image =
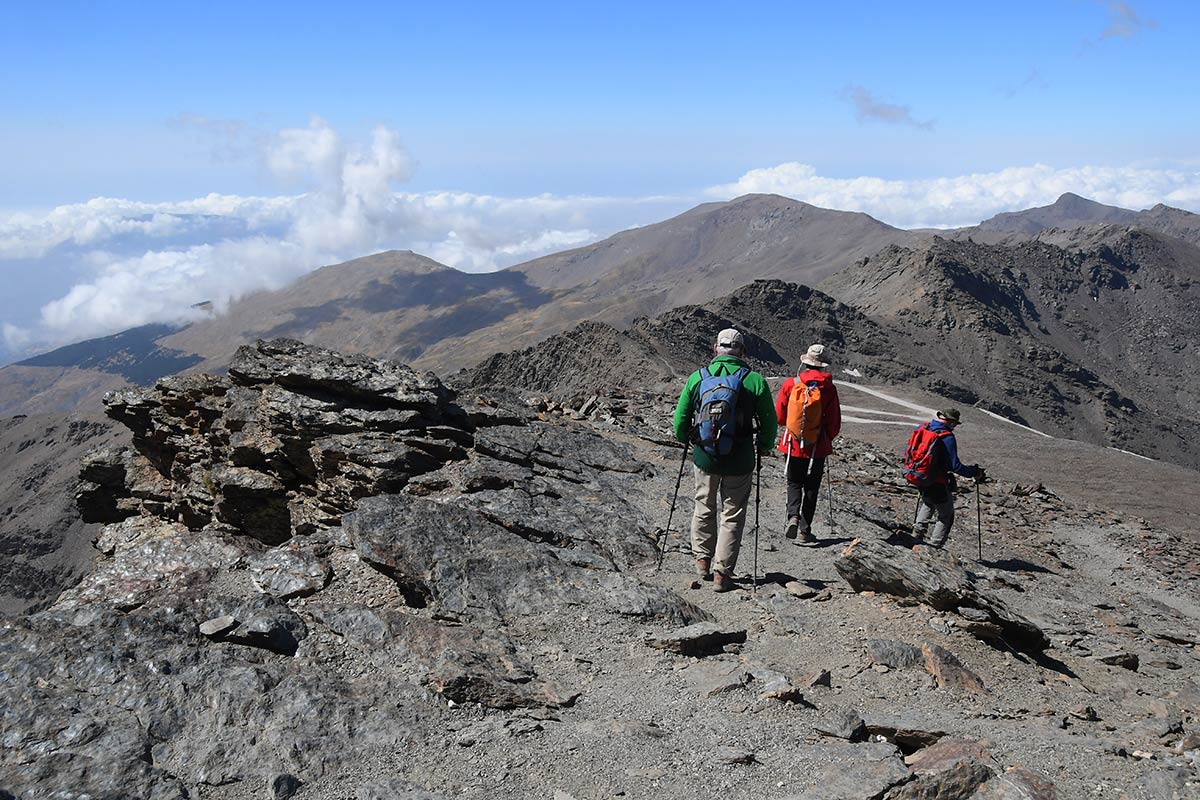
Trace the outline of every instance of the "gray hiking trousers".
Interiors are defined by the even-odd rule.
[[[692,552],[695,559],[711,559],[711,569],[731,578],[737,562],[754,473],[724,476],[706,473],[694,465],[695,503],[691,529]]]
[[[954,519],[954,493],[944,486],[936,486],[921,491],[921,500],[913,530],[915,538],[932,546],[940,548],[944,546],[949,536]],[[936,521],[927,539],[926,534],[931,520],[936,514]]]

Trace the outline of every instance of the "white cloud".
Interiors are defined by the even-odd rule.
[[[13,357],[150,322],[187,320],[197,312],[190,306],[207,299],[219,310],[251,291],[282,286],[317,267],[391,248],[408,248],[465,271],[488,271],[590,242],[616,231],[665,219],[704,200],[757,192],[779,193],[823,207],[861,211],[901,227],[941,227],[973,224],[996,213],[1050,203],[1065,190],[1131,209],[1162,203],[1200,211],[1200,172],[1196,168],[1104,167],[1055,168],[1039,165],[943,178],[900,180],[869,176],[831,179],[811,166],[794,162],[748,172],[734,183],[711,188],[701,197],[671,196],[634,197],[541,195],[515,198],[464,192],[400,192],[395,189],[411,175],[411,161],[394,130],[378,127],[367,142],[348,142],[317,117],[307,126],[259,138],[261,161],[275,174],[293,183],[295,193],[262,198],[215,194],[179,202],[149,203],[107,197],[45,211],[0,215],[0,275],[4,275],[9,309],[37,309],[0,323],[1,347]]]
[[[25,212],[0,216],[0,271],[69,262],[91,269],[87,279],[61,287],[62,295],[42,306],[36,319],[5,322],[0,333],[12,356],[151,322],[185,320],[196,314],[191,304],[208,299],[220,310],[239,297],[256,290],[279,287],[317,267],[391,248],[409,248],[464,271],[487,271],[594,240],[607,233],[662,218],[690,206],[692,198],[557,197],[508,198],[459,192],[397,193],[394,187],[410,177],[412,163],[396,132],[379,126],[366,143],[347,142],[323,120],[314,117],[306,128],[287,129],[259,140],[261,161],[272,174],[303,191],[269,198],[212,194],[183,202],[151,203],[105,197],[40,213]],[[19,276],[8,282],[19,293]]]
[[[898,227],[954,227],[974,224],[995,214],[1049,204],[1064,192],[1072,192],[1096,201],[1133,209],[1145,208],[1160,202],[1190,210],[1200,210],[1200,172],[1194,168],[1165,169],[1132,166],[1124,167],[1093,166],[1062,168],[1038,165],[941,178],[900,180],[875,177],[834,178],[821,176],[811,165],[793,162],[747,172],[735,183],[713,187],[707,192],[711,197],[728,198],[750,193],[777,193],[823,207],[863,212]]]

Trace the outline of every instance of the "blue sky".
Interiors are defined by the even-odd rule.
[[[0,28],[0,268],[18,289],[0,304],[9,354],[108,331],[120,322],[176,317],[204,291],[221,303],[257,287],[279,285],[322,263],[391,246],[413,247],[466,270],[496,268],[743,191],[772,190],[822,205],[865,211],[900,226],[967,224],[1000,211],[1052,201],[1062,189],[1136,207],[1162,201],[1200,212],[1200,102],[1193,35],[1200,29],[1200,3],[1046,0],[1036,3],[656,3],[469,3],[446,9],[429,4],[205,3],[9,3]]]

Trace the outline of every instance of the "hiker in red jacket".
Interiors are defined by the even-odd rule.
[[[920,502],[913,530],[914,537],[919,543],[927,543],[938,549],[945,547],[954,519],[955,474],[974,479],[981,484],[986,480],[986,472],[979,464],[967,465],[962,463],[959,456],[954,431],[962,421],[959,409],[950,408],[937,412],[933,420],[921,426],[936,436],[932,444],[928,478],[919,485]],[[926,534],[935,515],[937,519],[927,540]],[[915,449],[910,439],[910,450]]]
[[[786,457],[787,493],[787,526],[784,535],[791,540],[800,537],[800,543],[817,541],[811,531],[826,459],[833,451],[832,442],[840,433],[841,415],[837,392],[827,368],[825,346],[814,343],[801,358],[802,366],[796,377],[785,381],[776,399],[776,416],[779,423],[786,426],[778,448]]]

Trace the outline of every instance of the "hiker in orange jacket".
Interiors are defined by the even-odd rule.
[[[799,543],[816,541],[811,531],[826,459],[833,451],[832,442],[840,433],[841,415],[837,391],[828,368],[824,345],[814,343],[801,358],[802,366],[796,377],[784,381],[776,401],[776,418],[785,431],[777,449],[786,455],[787,491],[787,525],[784,536],[795,541],[799,535]],[[799,436],[793,428],[800,428]]]

